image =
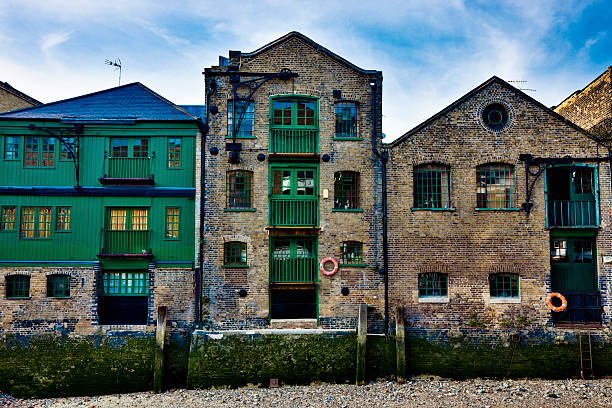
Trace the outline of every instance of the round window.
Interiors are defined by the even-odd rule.
[[[482,120],[485,126],[490,129],[496,131],[500,131],[507,125],[509,117],[508,111],[504,105],[500,103],[491,103],[485,107],[482,111]]]

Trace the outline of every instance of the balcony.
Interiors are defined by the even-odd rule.
[[[319,214],[318,201],[316,198],[312,199],[296,199],[270,198],[269,219],[269,225],[275,227],[317,227],[319,223]]]
[[[270,283],[316,283],[318,275],[317,264],[317,260],[314,258],[273,258],[271,261],[271,270]]]
[[[102,239],[103,244],[100,252],[99,257],[122,257],[143,258],[152,257],[150,242],[151,230],[110,230],[106,229],[102,231],[103,236]]]
[[[561,312],[552,312],[552,316],[554,324],[559,327],[568,326],[586,326],[599,327],[602,322],[601,316],[603,311],[601,303],[601,295],[597,292],[591,293],[562,293],[567,301],[567,308]]]
[[[108,164],[107,173],[103,174],[99,179],[100,183],[105,184],[154,184],[154,180],[152,172],[152,162],[151,157],[108,157]]]
[[[314,154],[318,153],[318,129],[280,128],[272,128],[270,131],[270,143],[269,152],[275,154]]]
[[[547,218],[549,227],[598,227],[599,224],[596,213],[596,202],[593,200],[549,200],[547,203],[548,211]]]

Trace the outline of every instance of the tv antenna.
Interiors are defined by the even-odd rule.
[[[115,67],[115,70],[118,70],[119,74],[118,81],[118,85],[120,86],[121,79],[121,75],[122,65],[121,60],[118,58],[113,61],[107,59],[105,60],[105,64]]]
[[[523,86],[528,82],[525,80],[513,80],[509,81],[506,81],[510,83],[516,83],[520,85],[517,85],[517,88],[522,91],[529,91],[534,92],[537,90],[533,89],[525,88],[521,87]]]

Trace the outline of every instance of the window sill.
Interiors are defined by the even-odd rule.
[[[332,208],[332,212],[364,212],[364,210],[362,209],[338,209],[334,208],[333,210]]]
[[[475,207],[475,211],[503,211],[501,212],[508,211],[521,211],[521,208],[481,208],[477,207],[476,209]]]
[[[48,299],[69,299],[72,297],[68,296],[47,296]]]
[[[33,298],[30,296],[26,297],[6,297],[7,300],[29,300]]]
[[[255,136],[237,136],[236,139],[257,139],[257,137]],[[226,136],[225,139],[227,140],[231,140],[234,138],[230,136]]]
[[[448,297],[438,296],[434,296],[430,297],[419,297],[418,299],[418,303],[449,303],[449,299]]]
[[[411,211],[431,211],[448,212],[452,212],[456,211],[456,208],[455,207],[443,208],[421,208],[413,207],[412,206]]]
[[[516,304],[521,303],[521,298],[519,297],[517,298],[510,297],[506,298],[491,298],[489,299],[489,303],[494,304]]]
[[[339,267],[367,267],[367,265],[365,264],[339,264]]]
[[[363,141],[364,139],[365,138],[355,137],[333,137],[332,140],[335,141]]]
[[[227,212],[255,212],[256,210],[256,208],[226,208],[222,211]]]
[[[249,268],[250,266],[246,264],[244,265],[221,265],[222,268]]]

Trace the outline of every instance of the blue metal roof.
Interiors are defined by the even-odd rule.
[[[194,121],[196,117],[188,113],[183,109],[159,95],[139,82],[121,86],[85,95],[50,103],[31,107],[0,114],[0,118],[23,119],[76,119],[105,120],[112,119],[145,121],[149,120]]]

